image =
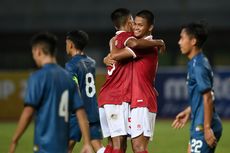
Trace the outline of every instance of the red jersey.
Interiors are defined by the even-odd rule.
[[[123,60],[122,62],[118,62],[111,67],[107,67],[107,71],[106,80],[100,91],[98,98],[98,103],[99,107],[101,107],[105,104],[122,104],[122,102],[131,102],[131,96],[132,72],[132,62],[129,58],[129,60]],[[130,38],[131,34],[127,32],[121,32],[119,30],[116,34],[115,39],[118,38],[118,41],[121,40],[123,41]],[[116,40],[115,42],[115,46],[121,48],[119,47],[125,48],[121,46],[116,46]],[[112,46],[110,43],[110,47]]]
[[[154,47],[150,49],[143,49],[139,51],[138,50],[134,50],[137,56],[137,57],[133,62],[133,70],[132,91],[132,97],[131,108],[142,107],[146,107],[148,108],[150,112],[157,112],[157,98],[158,94],[155,88],[154,87],[156,74],[158,66],[158,49]],[[145,38],[148,39],[153,38],[150,36]]]

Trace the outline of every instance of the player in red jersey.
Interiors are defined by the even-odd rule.
[[[134,48],[134,52],[132,54],[128,51],[124,49],[118,53],[112,53],[108,56],[109,60],[121,60],[125,59],[129,57],[137,57],[133,61],[133,68],[132,77],[133,75],[132,84],[132,90],[131,113],[131,128],[132,148],[135,153],[148,153],[148,147],[149,139],[152,138],[154,129],[157,109],[157,97],[158,93],[154,87],[156,74],[158,65],[158,47],[153,47],[151,48],[138,50]],[[152,39],[151,33],[153,29],[154,17],[150,11],[144,10],[136,14],[134,28],[134,36],[137,38]],[[116,39],[115,41],[119,47],[119,43],[124,45],[124,41]],[[106,64],[111,64],[110,62]]]
[[[100,119],[104,138],[105,137],[112,137],[112,146],[113,150],[112,153],[121,153],[125,152],[126,148],[126,137],[128,128],[127,125],[129,109],[129,103],[131,100],[132,68],[132,63],[130,59],[115,63],[110,67],[108,67],[108,73],[106,77],[106,81],[101,90],[98,97],[99,105]],[[118,38],[124,41],[130,45],[134,48],[148,47],[153,46],[157,44],[162,43],[162,41],[156,41],[138,40],[134,38],[132,33],[130,33],[132,26],[132,17],[130,12],[126,9],[117,9],[112,13],[111,17],[113,22],[115,26],[119,31],[116,32],[116,36],[110,40],[110,47],[112,51],[115,46],[119,48],[118,44],[114,43],[114,39]],[[134,57],[135,55],[132,50],[127,48],[127,49]],[[111,150],[111,146],[107,146],[106,151]],[[113,51],[116,53],[116,50]]]

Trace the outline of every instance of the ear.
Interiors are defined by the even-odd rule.
[[[154,28],[154,26],[152,24],[149,28],[150,33]]]
[[[36,53],[37,56],[41,56],[43,53],[42,48],[40,47],[38,47]]]
[[[71,49],[76,47],[74,45],[74,44],[70,39],[69,41],[69,45]]]
[[[197,40],[198,39],[192,38],[191,42],[193,46],[196,46]]]

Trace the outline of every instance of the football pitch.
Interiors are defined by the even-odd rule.
[[[171,124],[172,120],[162,120],[158,119],[156,123],[154,139],[150,142],[149,147],[149,153],[186,153],[187,143],[188,145],[189,133],[189,124],[187,124],[185,128],[179,130],[175,130],[171,128]],[[0,153],[7,153],[11,139],[16,127],[16,122],[1,122],[0,125]],[[16,153],[32,153],[33,143],[33,124],[31,124],[21,139],[19,143],[17,148]],[[221,140],[220,141],[217,148],[216,153],[229,153],[230,151],[230,121],[224,119],[223,124],[223,128],[224,128]],[[77,145],[76,144],[74,151],[74,153],[78,153],[81,151],[79,151],[81,147],[81,143]],[[132,153],[130,145],[130,141],[128,141],[128,146],[127,153]],[[103,142],[106,143],[106,141]]]

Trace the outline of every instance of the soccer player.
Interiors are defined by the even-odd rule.
[[[214,103],[213,78],[213,72],[208,60],[204,54],[203,55],[202,47],[207,38],[208,34],[207,30],[205,26],[199,23],[190,23],[190,24],[183,26],[180,35],[180,39],[178,43],[180,47],[181,51],[183,55],[187,56],[190,61],[188,63],[187,84],[189,96],[189,106],[183,111],[178,114],[172,125],[173,128],[182,128],[186,123],[191,115],[190,141],[188,148],[188,153],[198,153],[196,152],[205,153],[214,153],[217,143],[221,136],[222,130],[222,125],[220,119],[217,114],[215,110]]]
[[[79,86],[81,98],[82,98],[89,122],[90,130],[91,143],[95,152],[100,153],[104,153],[104,148],[101,141],[102,139],[101,127],[100,124],[98,108],[96,96],[95,77],[95,67],[96,63],[95,60],[86,55],[83,50],[86,46],[88,42],[88,35],[85,31],[77,30],[76,31],[72,31],[67,34],[66,41],[66,53],[72,58],[66,63],[65,67],[71,74],[73,79],[75,82],[75,86]],[[75,114],[72,114],[70,120],[70,136],[69,149],[69,153],[71,153],[74,147],[75,143],[80,141],[81,137],[81,132],[78,124],[75,118]]]
[[[83,134],[84,140],[84,145],[81,153],[92,153],[89,136],[89,131],[87,119],[85,112],[83,108],[83,103],[77,91],[78,89],[73,83],[72,79],[68,72],[56,64],[55,54],[57,41],[56,40],[56,36],[50,33],[42,33],[34,36],[31,41],[32,45],[32,50],[33,58],[40,69],[33,73],[30,77],[28,82],[28,86],[25,97],[25,105],[22,113],[16,130],[11,143],[9,151],[10,153],[14,153],[19,140],[27,128],[32,119],[32,116],[35,115],[35,124],[34,141],[34,145],[33,149],[35,153],[67,153],[68,149],[69,125],[69,112],[73,111],[77,117]]]
[[[119,61],[125,58],[128,58],[133,56],[136,57],[133,61],[132,81],[132,85],[131,116],[131,128],[132,148],[135,153],[148,153],[148,147],[149,139],[152,138],[154,130],[156,114],[157,110],[157,97],[158,93],[154,87],[156,74],[158,65],[158,53],[159,47],[153,47],[139,50],[133,48],[134,56],[130,51],[124,50],[119,53],[113,53],[109,56],[113,60],[117,60]],[[149,10],[144,10],[137,13],[134,22],[134,26],[133,28],[134,32],[134,36],[138,39],[142,38],[143,39],[152,40],[152,36],[151,34],[153,30],[154,26],[154,15]],[[124,41],[116,39],[118,45],[121,44],[128,45],[127,43],[125,44]],[[164,43],[161,47],[165,48]]]
[[[129,109],[129,104],[127,104],[131,102],[132,90],[131,92],[132,80],[132,68],[133,62],[132,64],[132,59],[128,59],[117,63],[113,63],[111,69],[108,69],[108,73],[106,82],[102,88],[99,96],[99,100],[100,112],[103,134],[111,137],[113,142],[112,144],[114,149],[118,152],[125,152],[125,148],[126,136],[129,128],[127,123],[129,114],[128,115]],[[115,27],[120,31],[116,32],[116,36],[110,41],[110,46],[112,51],[111,54],[120,52],[113,48],[122,48],[126,43],[128,47],[136,48],[146,48],[155,46],[159,44],[161,45],[164,43],[161,41],[149,41],[142,39],[138,39],[134,38],[132,33],[128,32],[132,30],[132,22],[133,24],[131,13],[126,9],[117,9],[112,13],[111,17]],[[130,55],[135,57],[135,55],[131,49],[125,48]],[[103,122],[104,115],[107,120]],[[124,43],[119,43],[120,40]],[[108,123],[108,128],[105,127]],[[104,131],[108,132],[104,134]],[[110,129],[108,130],[103,130],[104,129]],[[120,133],[116,132],[119,131]]]

